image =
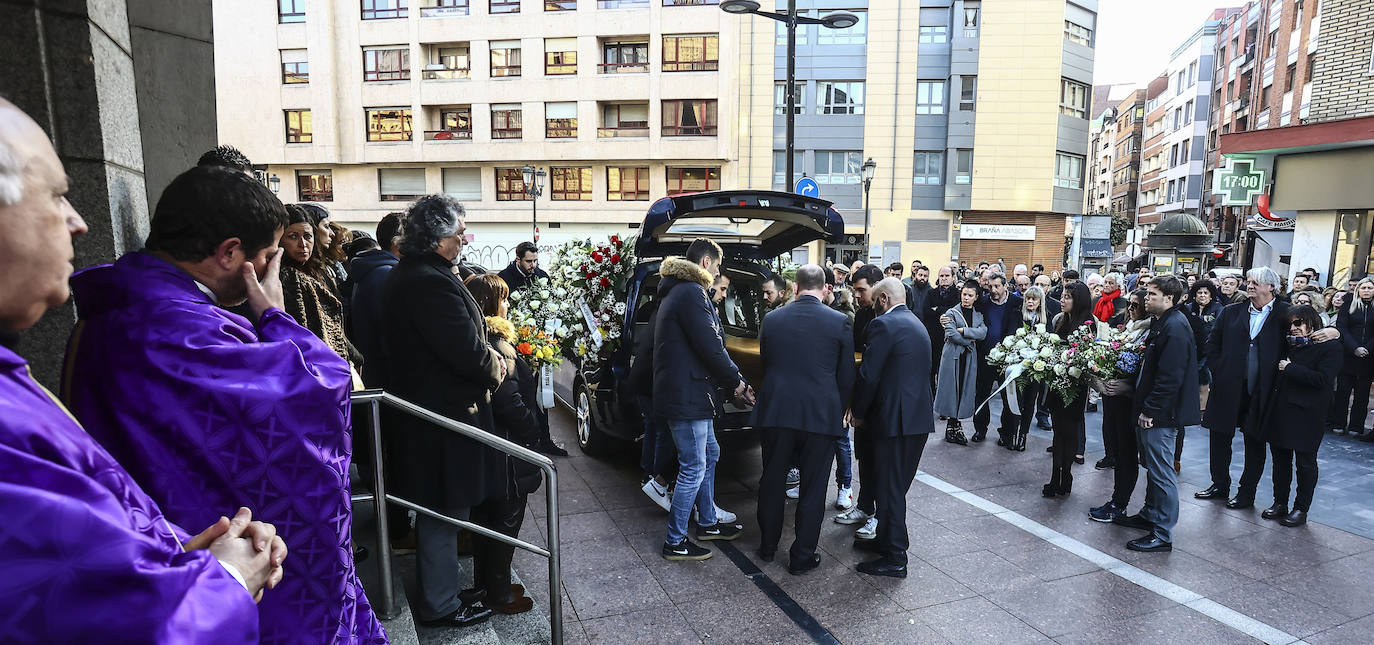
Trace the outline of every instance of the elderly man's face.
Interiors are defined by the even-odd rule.
[[[1008,293],[1007,285],[1004,279],[1000,278],[995,278],[987,281],[989,291],[993,299],[999,301],[1007,297]]]
[[[1221,290],[1224,295],[1230,296],[1237,292],[1238,286],[1238,281],[1233,277],[1226,277],[1221,280]]]
[[[12,151],[20,167],[21,191],[17,202],[0,207],[0,286],[0,330],[17,331],[33,326],[47,309],[61,305],[69,296],[68,280],[73,270],[74,251],[71,239],[86,232],[86,224],[67,199],[68,181],[62,165],[46,135],[34,121],[10,104],[0,99],[0,139]]]
[[[1246,294],[1252,302],[1262,305],[1273,299],[1275,291],[1275,285],[1264,284],[1252,278],[1247,278],[1246,287]]]
[[[1029,276],[1024,274],[1016,276],[1016,284],[1018,293],[1024,293],[1031,287],[1031,280]]]
[[[953,281],[953,273],[951,269],[947,267],[942,267],[939,271],[937,278],[937,284],[941,287],[947,287],[952,285]]]
[[[1050,277],[1046,274],[1041,273],[1036,276],[1033,282],[1034,285],[1039,287],[1047,292],[1051,286],[1052,282]]]
[[[863,265],[864,267],[864,262],[860,261],[855,261],[850,268],[850,272],[851,274],[858,271]]]

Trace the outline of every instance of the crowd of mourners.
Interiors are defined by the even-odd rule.
[[[534,244],[521,244],[511,264],[496,274],[463,262],[465,209],[449,195],[428,195],[380,221],[373,235],[341,226],[318,204],[284,204],[253,176],[251,163],[232,147],[213,149],[161,192],[142,246],[110,263],[73,272],[73,241],[88,229],[68,200],[64,167],[42,129],[13,105],[0,100],[0,484],[0,560],[12,579],[0,591],[9,612],[4,635],[20,642],[89,642],[115,635],[130,642],[385,643],[387,639],[354,568],[368,553],[353,544],[350,467],[386,463],[392,493],[513,538],[542,476],[525,462],[414,417],[383,414],[383,456],[354,434],[350,392],[373,387],[533,450],[561,456],[507,314],[509,294],[542,273]],[[1084,455],[1086,406],[1101,406],[1105,455],[1095,466],[1117,470],[1111,500],[1090,510],[1091,518],[1145,530],[1128,548],[1145,551],[1171,550],[1183,429],[1199,425],[1208,430],[1212,483],[1195,496],[1251,508],[1269,454],[1276,498],[1263,515],[1291,527],[1305,523],[1317,479],[1316,452],[1327,431],[1372,439],[1364,424],[1374,367],[1374,279],[1322,288],[1316,270],[1301,271],[1288,283],[1266,266],[1238,275],[1093,274],[987,263],[929,266],[869,265],[801,266],[792,282],[778,275],[765,282],[760,354],[765,373],[789,375],[748,385],[723,344],[721,247],[698,238],[682,257],[664,258],[648,332],[635,340],[632,372],[645,422],[643,491],[669,512],[663,558],[700,561],[713,553],[689,540],[734,540],[744,531],[736,515],[715,504],[715,417],[726,400],[750,408],[765,451],[757,512],[763,561],[776,557],[786,497],[799,500],[788,570],[799,576],[819,566],[816,545],[832,466],[838,485],[836,523],[857,525],[854,547],[875,555],[859,572],[906,576],[905,498],[937,415],[951,444],[983,443],[993,428],[988,398],[1001,398],[997,445],[1023,452],[1032,419],[1053,432],[1052,471],[1044,496],[1067,496]],[[387,519],[395,550],[415,549],[418,575],[417,620],[424,625],[461,626],[532,608],[532,601],[511,578],[512,547],[477,535],[466,545],[451,524],[397,510]],[[986,359],[992,346],[1028,325],[1065,337],[1091,320],[1125,329],[1146,344],[1138,375],[1088,384],[1073,398],[1032,385],[1008,387]],[[57,396],[40,386],[17,351],[20,333],[71,298],[77,312]],[[1244,433],[1244,473],[1232,495],[1230,465],[1235,431]],[[1127,512],[1141,465],[1149,486],[1140,512]],[[474,556],[470,587],[458,574],[461,550]]]

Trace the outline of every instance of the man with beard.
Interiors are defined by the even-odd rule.
[[[943,346],[943,329],[939,319],[945,312],[959,304],[960,289],[955,286],[954,270],[947,266],[939,269],[936,285],[930,289],[925,298],[921,311],[915,312],[926,328],[928,337],[935,343],[938,337]],[[939,347],[933,345],[931,354],[932,370],[931,380],[932,392],[935,385],[935,376],[938,372],[941,352]]]

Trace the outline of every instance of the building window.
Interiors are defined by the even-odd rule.
[[[921,115],[935,115],[944,114],[944,108],[945,80],[930,80],[928,81],[918,81],[917,90],[917,103],[916,114]]]
[[[936,26],[919,26],[919,33],[918,42],[922,44],[939,44],[948,42],[948,27],[944,25],[938,25]]]
[[[495,168],[496,196],[496,201],[530,201],[531,197],[526,190],[521,168],[499,168]]]
[[[1186,164],[1190,163],[1190,140],[1186,140],[1180,143],[1180,156],[1179,160],[1181,164]]]
[[[489,7],[489,13],[493,14],[520,13],[520,0],[490,0]]]
[[[641,8],[647,8],[649,5],[649,0],[598,0],[598,9],[618,9]]]
[[[649,201],[649,167],[607,167],[607,201]]]
[[[786,46],[787,42],[787,23],[784,21],[777,21],[775,28],[775,44],[778,46]],[[799,24],[796,29],[795,44],[799,46],[807,44],[809,26],[804,24]],[[808,17],[812,10],[798,10],[798,17]]]
[[[545,75],[572,75],[577,73],[577,62],[576,38],[558,38],[556,39],[546,39],[546,60]]]
[[[667,193],[669,196],[687,193],[710,191],[720,189],[720,167],[678,167],[668,166],[666,170]]]
[[[569,138],[575,139],[578,133],[577,114],[577,102],[572,102],[545,103],[546,121],[546,138],[552,139]]]
[[[970,75],[960,76],[960,96],[958,109],[961,111],[973,111],[975,107],[976,87],[977,77]]]
[[[647,102],[639,104],[605,104],[602,109],[602,126],[598,131],[598,138],[633,137],[649,137],[648,106]]]
[[[545,0],[543,9],[547,12],[568,11],[576,11],[577,0]]]
[[[312,119],[310,110],[285,110],[286,136],[286,143],[312,143]]]
[[[976,38],[978,35],[979,17],[980,9],[977,7],[968,7],[966,6],[964,10],[963,30],[962,35],[966,38]]]
[[[919,21],[918,44],[944,44],[949,42],[949,26],[950,10],[947,6],[940,8],[925,8],[920,10]]]
[[[1061,114],[1079,118],[1086,118],[1089,106],[1088,102],[1090,92],[1087,85],[1067,79],[1061,79]]]
[[[435,131],[426,131],[425,140],[466,140],[471,139],[472,132],[471,127],[471,106],[466,106],[456,107],[440,108],[439,117],[439,129]]]
[[[362,20],[408,18],[408,0],[362,0]]]
[[[549,182],[552,201],[592,201],[592,167],[551,167]]]
[[[819,29],[818,43],[823,45],[827,44],[844,45],[866,45],[867,14],[864,10],[846,10],[844,11],[823,11],[819,14],[821,19],[835,13],[850,13],[858,18],[856,25],[842,29],[831,29],[823,28]]]
[[[465,45],[441,47],[437,46],[430,48],[431,56],[431,62],[423,71],[423,79],[430,80],[465,79],[470,77],[470,47]]]
[[[664,100],[662,106],[663,115],[662,126],[662,136],[715,136],[717,131],[717,99],[707,100]]]
[[[443,168],[442,172],[443,192],[461,200],[481,200],[481,172],[479,168]]]
[[[603,44],[603,61],[600,66],[600,73],[647,73],[649,69],[649,44],[645,42],[634,42],[608,41]]]
[[[1172,168],[1178,165],[1178,158],[1179,148],[1178,144],[1173,144],[1170,149],[1170,157],[1169,168]]]
[[[282,70],[282,84],[305,84],[309,82],[309,73],[306,49],[290,49],[288,50],[280,50]]]
[[[425,170],[421,168],[378,168],[380,201],[394,201],[409,202],[427,194],[425,179]]]
[[[970,184],[971,182],[973,159],[973,150],[969,149],[959,149],[955,151],[956,156],[955,173],[955,184]]]
[[[815,156],[815,180],[821,184],[858,184],[860,180],[861,164],[862,166],[861,152],[855,151],[816,151]]]
[[[409,59],[409,48],[377,48],[364,50],[364,81],[370,82],[383,81],[400,81],[409,80],[410,76]]]
[[[299,202],[333,202],[332,179],[332,170],[296,170],[296,177]]]
[[[372,142],[401,141],[410,141],[412,137],[412,117],[411,110],[407,108],[366,108],[367,141]]]
[[[860,115],[864,113],[864,81],[820,81],[818,85],[818,114],[856,114]]]
[[[306,0],[278,0],[279,10],[279,24],[300,23],[305,22],[305,8]]]
[[[1185,105],[1183,112],[1183,124],[1186,125],[1192,123],[1193,119],[1194,106],[1194,102],[1190,100]]]
[[[717,71],[719,64],[719,56],[718,47],[719,39],[717,35],[700,35],[696,36],[663,36],[662,71],[667,72],[700,71]]]
[[[1264,86],[1261,92],[1260,107],[1261,111],[1269,109],[1272,86]]]
[[[522,139],[522,107],[518,104],[492,104],[492,139]]]
[[[786,115],[786,107],[785,82],[775,82],[775,115]],[[804,95],[805,81],[799,81],[794,83],[793,90],[793,97],[794,101],[793,114],[802,114],[804,110]]]
[[[1306,66],[1305,83],[1310,83],[1314,80],[1315,63],[1316,61],[1315,54],[1309,54],[1306,58]],[[1371,72],[1374,72],[1374,52],[1371,52]]]
[[[422,18],[462,16],[469,15],[469,0],[429,0],[429,5],[420,7],[420,14]]]
[[[943,153],[939,151],[917,151],[915,155],[915,161],[913,179],[913,185],[941,185],[944,171],[943,158]]]
[[[521,76],[521,55],[520,40],[508,40],[506,41],[491,41],[490,46],[491,77],[516,77]]]
[[[1271,31],[1268,38],[1268,56],[1265,58],[1271,58],[1276,55],[1278,46],[1278,30],[1276,29]]]
[[[1286,73],[1285,92],[1292,92],[1295,84],[1296,76],[1296,63],[1287,66]]]
[[[1092,30],[1086,27],[1065,19],[1064,26],[1064,34],[1066,39],[1070,41],[1086,47],[1092,47]]]
[[[1056,170],[1054,182],[1056,187],[1075,189],[1082,189],[1084,157],[1062,153],[1056,153]]]
[[[785,151],[774,150],[773,155],[773,185],[780,187],[784,187],[787,181],[786,164],[786,155]],[[793,159],[793,167],[794,173],[801,173],[803,165],[803,152],[794,150]]]

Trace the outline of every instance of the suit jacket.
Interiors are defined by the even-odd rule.
[[[1193,330],[1186,316],[1178,307],[1174,307],[1152,322],[1134,393],[1133,414],[1151,416],[1155,427],[1179,428],[1198,424],[1200,417],[1198,390],[1198,363]]]
[[[1213,326],[1205,351],[1207,363],[1213,374],[1220,376],[1211,385],[1206,413],[1202,425],[1213,430],[1223,431],[1234,429],[1239,424],[1246,433],[1255,432],[1255,417],[1264,409],[1273,387],[1278,361],[1286,356],[1286,329],[1283,321],[1289,307],[1287,303],[1275,300],[1271,311],[1255,340],[1258,352],[1259,377],[1254,389],[1255,393],[1247,409],[1240,410],[1244,393],[1249,341],[1249,302],[1237,303],[1225,307]]]
[[[768,314],[765,318],[760,336],[760,352],[764,373],[775,377],[764,379],[752,417],[752,425],[761,428],[784,428],[825,435],[841,436],[844,432],[843,414],[850,401],[856,376],[851,323],[845,315],[829,308],[812,296],[805,296]]]
[[[888,438],[933,433],[933,401],[928,379],[931,369],[931,344],[924,327],[903,304],[874,319],[869,325],[867,336],[868,344],[860,370],[853,409],[854,416],[864,421],[864,430],[876,437]]]

